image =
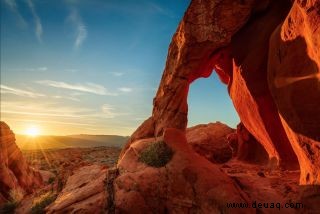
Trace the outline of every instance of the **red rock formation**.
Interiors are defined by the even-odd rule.
[[[233,151],[231,146],[228,141],[227,136],[235,131],[235,130],[220,122],[204,124],[188,128],[186,134],[187,141],[197,153],[214,163],[224,163],[231,159],[233,155]]]
[[[133,143],[118,162],[119,175],[114,181],[114,207],[115,213],[142,213],[155,213],[222,213],[226,208],[226,202],[235,202],[239,203],[249,201],[249,199],[226,174],[221,171],[218,167],[194,152],[188,145],[184,132],[176,129],[167,129],[164,134],[164,137],[156,140],[154,138],[137,141]],[[172,159],[163,166],[158,168],[152,167],[140,161],[139,157],[144,150],[158,140],[163,140],[173,151]],[[233,209],[233,212],[240,213],[255,213],[254,209]]]
[[[152,116],[142,124],[132,136],[130,142],[139,139],[156,136],[161,136],[165,127],[169,127],[184,130],[187,125],[187,115],[188,111],[187,98],[189,88],[189,84],[197,78],[210,76],[214,63],[214,52],[230,43],[232,35],[243,26],[249,17],[254,0],[240,1],[227,0],[219,2],[217,1],[206,1],[194,0],[190,5],[173,38],[169,48],[166,65],[157,94],[153,102],[154,106]],[[129,147],[130,143],[124,148],[123,152]]]
[[[38,187],[42,184],[42,178],[39,172],[37,172],[30,168],[23,156],[20,150],[17,146],[15,142],[15,136],[7,124],[1,121],[0,124],[0,161],[1,165],[0,170],[0,202],[4,202],[4,197],[7,201],[11,199],[10,192],[16,190],[21,190],[25,193],[30,193],[34,191]]]
[[[300,182],[303,184],[320,184],[320,82],[320,1],[316,0],[308,0],[304,1],[295,1],[290,11],[283,24],[278,26],[272,34],[270,41],[268,68],[268,81],[270,90],[276,103],[283,127],[299,160],[301,172]]]
[[[104,209],[107,196],[105,189],[105,181],[107,174],[107,170],[105,167],[97,165],[89,165],[81,168],[75,171],[72,176],[69,177],[66,184],[64,188],[55,201],[50,205],[46,209],[48,213],[101,213]]]
[[[193,0],[179,25],[170,45],[166,65],[158,91],[154,100],[154,106],[152,116],[142,124],[132,136],[131,140],[123,150],[122,156],[132,142],[139,139],[157,136],[161,136],[165,128],[176,128],[182,130],[186,130],[188,109],[187,98],[190,83],[201,77],[208,77],[214,68],[223,83],[228,84],[230,96],[242,122],[247,129],[261,144],[267,152],[270,159],[278,161],[280,166],[287,168],[296,168],[299,160],[301,172],[301,184],[319,184],[320,158],[320,130],[319,107],[320,102],[319,73],[320,68],[319,35],[320,0],[290,1],[267,0],[261,1],[256,0],[234,1],[207,1]]]

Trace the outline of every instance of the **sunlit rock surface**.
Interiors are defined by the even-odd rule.
[[[90,165],[77,169],[68,179],[63,190],[59,194],[56,200],[46,209],[48,213],[101,213],[105,206],[106,201],[105,180],[107,175],[107,171],[106,167],[101,166],[97,165]]]
[[[223,163],[229,161],[233,156],[233,152],[232,145],[230,145],[228,139],[228,135],[235,132],[235,130],[220,122],[215,123],[203,124],[188,128],[186,134],[187,141],[197,153],[203,156],[210,161],[214,163]]]
[[[7,124],[1,121],[0,124],[0,188],[0,204],[4,203],[9,200],[15,200],[11,197],[15,194],[22,194],[22,196],[33,192],[42,185],[42,178],[39,172],[36,171],[29,167],[20,150],[17,146],[15,142],[15,136],[14,134]]]
[[[246,202],[250,200],[233,181],[223,172],[216,166],[203,157],[194,152],[188,143],[184,132],[177,129],[167,129],[164,134],[164,137],[156,139],[152,138],[137,141],[133,143],[118,162],[119,175],[114,181],[114,209],[116,213],[138,213],[142,211],[146,213],[220,213],[225,211],[227,202]],[[158,168],[150,166],[142,162],[139,158],[142,152],[149,146],[158,141],[164,141],[173,151],[172,159],[162,167]],[[238,213],[254,213],[254,209],[233,209]]]

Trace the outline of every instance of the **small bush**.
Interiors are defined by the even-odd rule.
[[[0,208],[0,213],[3,214],[14,214],[16,207],[17,209],[18,204],[19,203],[15,201],[12,201],[8,202],[2,206]]]
[[[31,214],[45,214],[45,208],[50,204],[55,201],[56,197],[56,194],[53,194],[52,192],[48,192],[44,194],[37,198],[33,201],[33,205],[31,209]]]
[[[3,214],[11,214],[15,213],[15,209],[16,209],[20,201],[23,199],[24,195],[24,191],[19,187],[17,188],[11,189],[9,193],[10,197],[10,201],[0,207],[0,213]]]
[[[55,180],[55,178],[54,177],[50,177],[48,180],[48,184],[52,184]]]
[[[165,166],[171,159],[173,155],[173,151],[172,150],[165,142],[161,141],[153,143],[146,148],[142,151],[139,157],[139,161],[140,161],[150,166],[159,168]]]

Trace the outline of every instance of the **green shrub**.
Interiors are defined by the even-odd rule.
[[[14,214],[16,207],[17,209],[18,204],[19,203],[15,201],[11,201],[9,202],[8,202],[0,207],[0,213],[3,214]]]
[[[56,197],[56,194],[53,194],[52,192],[48,192],[40,196],[33,201],[33,205],[31,209],[31,214],[45,214],[45,208],[50,204],[55,201]]]
[[[55,178],[54,177],[50,177],[48,180],[48,184],[52,184],[55,180]]]
[[[173,152],[171,148],[164,142],[163,141],[159,141],[151,144],[140,153],[139,160],[140,161],[150,166],[159,168],[165,166],[171,159],[173,155]]]
[[[0,207],[0,213],[3,214],[13,214],[19,203],[23,198],[24,196],[24,191],[19,187],[17,188],[11,189],[9,193],[10,197],[10,201],[9,201]]]

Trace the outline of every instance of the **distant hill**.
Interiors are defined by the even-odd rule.
[[[79,135],[57,136],[41,136],[33,137],[22,135],[16,134],[16,142],[19,147],[23,150],[40,149],[53,149],[64,148],[87,147],[109,146],[113,147],[123,147],[129,138],[129,137],[120,136],[114,135]]]

